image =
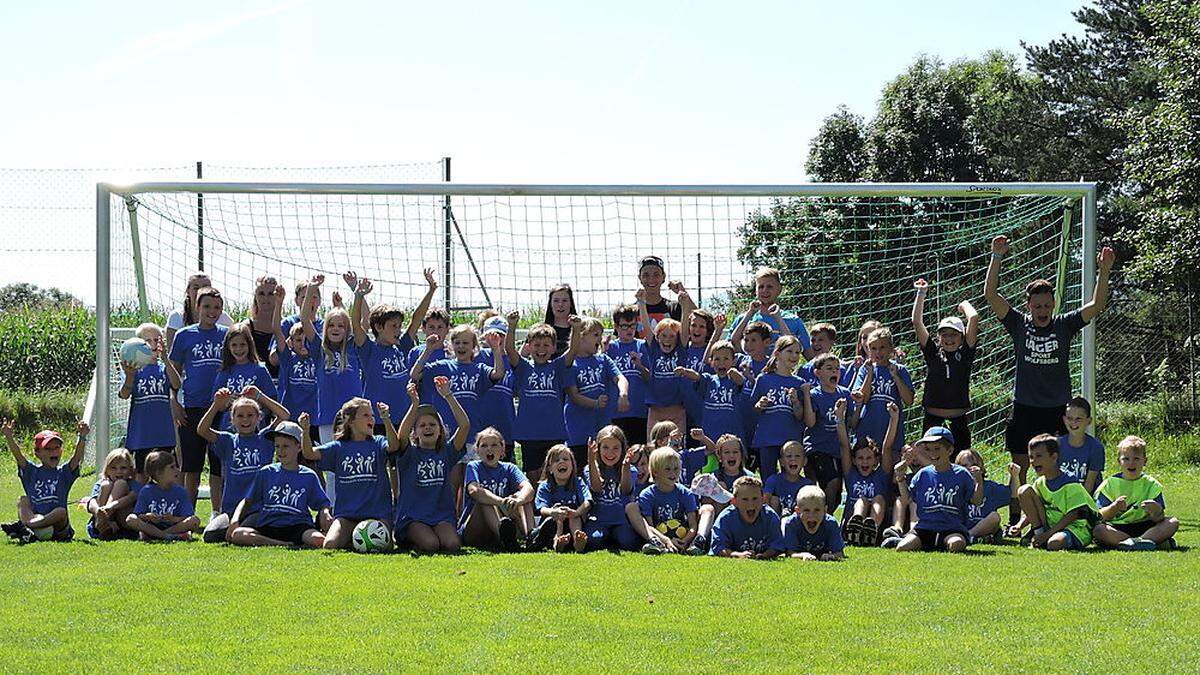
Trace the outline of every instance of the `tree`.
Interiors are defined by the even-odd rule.
[[[868,160],[866,145],[866,124],[861,116],[852,113],[842,104],[834,113],[825,118],[817,134],[810,143],[805,169],[811,179],[818,182],[853,182],[863,180],[866,173]]]
[[[82,306],[82,302],[67,292],[57,288],[44,289],[31,283],[21,282],[0,287],[0,310],[7,310],[23,307],[63,307]]]

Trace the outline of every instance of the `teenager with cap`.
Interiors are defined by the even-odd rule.
[[[955,451],[971,448],[969,380],[977,352],[979,315],[969,301],[965,300],[958,304],[957,308],[964,318],[953,316],[943,318],[938,324],[934,335],[930,335],[924,323],[924,303],[930,284],[924,279],[919,279],[913,284],[916,290],[911,319],[927,370],[922,403],[924,410],[923,428],[946,426],[953,432]]]

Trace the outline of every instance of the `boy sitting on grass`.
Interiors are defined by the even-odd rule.
[[[1123,550],[1171,549],[1175,547],[1174,535],[1179,528],[1179,521],[1173,517],[1166,517],[1162,486],[1157,480],[1143,472],[1146,462],[1146,441],[1136,436],[1128,436],[1118,444],[1118,459],[1123,471],[1108,478],[1100,486],[1096,498],[1101,520],[1092,530],[1098,544]]]
[[[826,496],[821,488],[811,485],[801,489],[796,498],[795,513],[785,518],[782,523],[784,551],[791,557],[805,560],[838,561],[843,559],[844,545],[838,521],[826,512]]]
[[[77,423],[78,440],[73,454],[65,465],[60,465],[63,448],[63,437],[53,430],[42,430],[34,436],[34,452],[39,464],[32,464],[26,459],[14,437],[14,421],[6,420],[0,430],[6,440],[17,467],[17,473],[26,494],[18,499],[17,507],[19,521],[2,525],[3,532],[22,545],[40,540],[70,541],[75,533],[70,524],[67,503],[70,488],[79,475],[79,468],[90,427],[83,421]]]
[[[910,501],[916,506],[917,520],[912,530],[895,543],[897,551],[943,550],[951,552],[963,552],[968,544],[968,529],[966,524],[969,504],[982,505],[984,500],[983,477],[980,467],[974,466],[969,468],[950,463],[955,444],[952,432],[947,427],[931,427],[917,444],[923,449],[931,464],[921,469],[907,482],[901,478],[897,481],[902,502]],[[903,461],[895,467],[897,477],[902,477]]]
[[[1095,503],[1082,484],[1073,477],[1061,471],[1059,465],[1059,442],[1053,434],[1039,434],[1028,442],[1028,459],[1038,477],[1032,484],[1022,485],[1018,491],[1018,498],[1024,521],[1033,528],[1021,541],[1034,548],[1044,548],[1048,550],[1076,550],[1085,548],[1092,540],[1092,524],[1098,519]]]
[[[763,483],[757,476],[742,476],[735,480],[733,486],[733,509],[725,509],[717,518],[712,531],[712,541],[709,551],[709,555],[737,558],[771,559],[778,556],[784,548],[780,518],[772,508],[764,504]]]

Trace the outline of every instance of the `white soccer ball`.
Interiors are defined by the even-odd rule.
[[[124,341],[121,346],[119,353],[121,361],[132,364],[136,368],[140,369],[154,362],[155,358],[154,352],[146,341],[137,337],[133,337]]]
[[[383,552],[391,549],[393,544],[390,531],[382,521],[371,519],[359,522],[352,531],[352,545],[354,550],[361,553]]]

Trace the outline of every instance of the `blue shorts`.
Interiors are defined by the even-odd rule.
[[[1064,530],[1060,533],[1067,536],[1068,540],[1067,545],[1061,550],[1081,550],[1085,548],[1085,546],[1073,532],[1069,530]]]

